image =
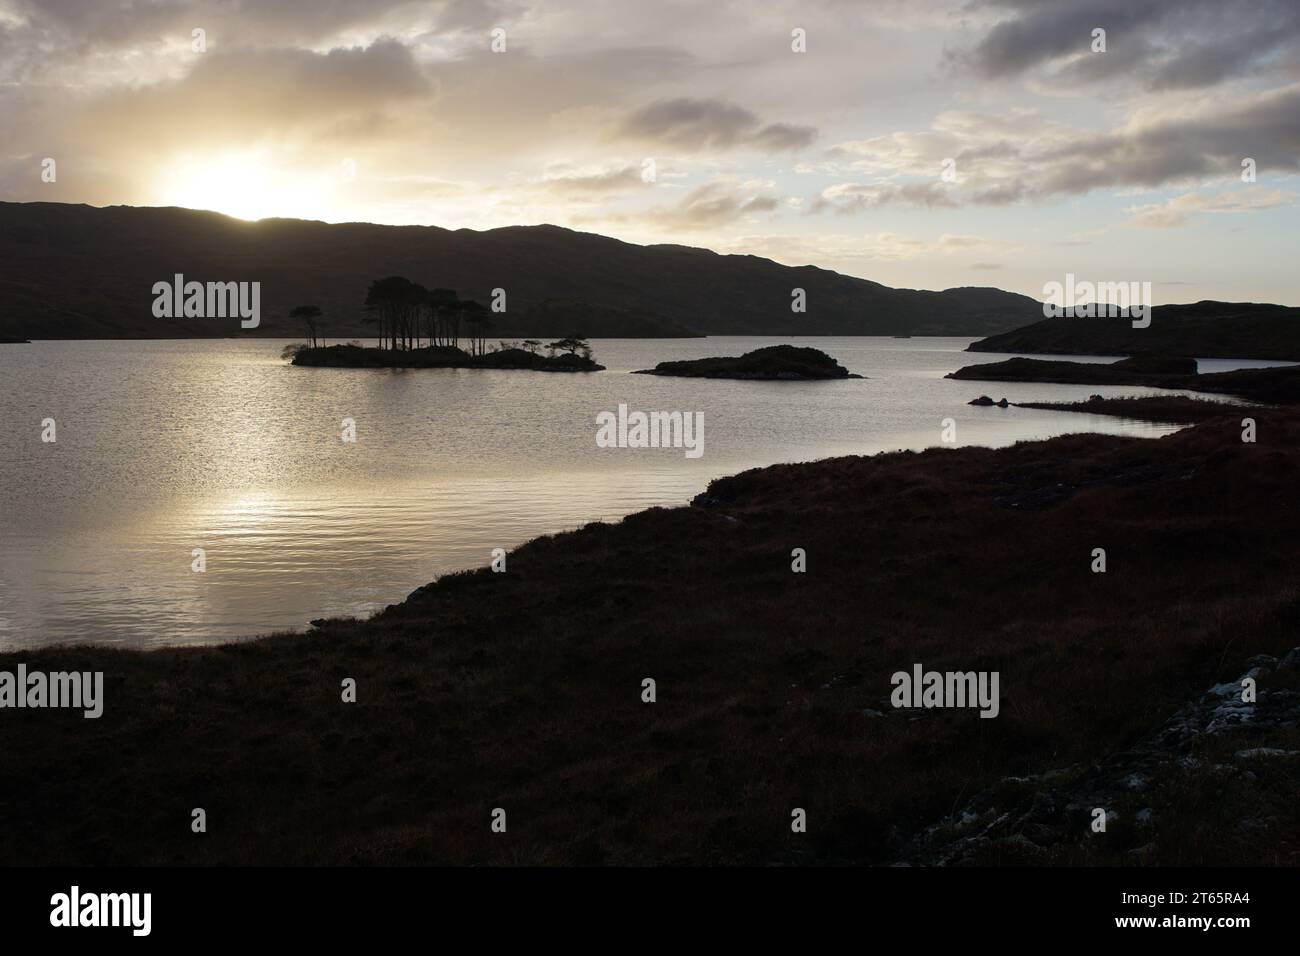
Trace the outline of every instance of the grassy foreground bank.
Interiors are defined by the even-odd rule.
[[[1079,434],[1005,449],[942,449],[764,468],[714,482],[696,507],[650,511],[529,543],[509,555],[507,572],[450,575],[368,622],[333,622],[313,632],[203,650],[58,649],[0,656],[0,668],[104,670],[105,716],[34,710],[0,711],[0,863],[888,863],[903,859],[913,838],[975,794],[1008,777],[1097,762],[1131,746],[1208,686],[1237,677],[1253,654],[1282,654],[1300,643],[1300,509],[1300,412],[1258,408],[1258,443],[1242,444],[1237,417],[1219,418],[1156,441]],[[1146,863],[1297,863],[1300,853],[1297,760],[1282,758],[1241,781],[1190,779],[1157,807],[1152,832],[1088,833],[1088,814],[1052,806],[1075,844],[1050,848],[1043,862],[1125,862],[1140,841]],[[928,670],[999,670],[1002,708],[994,720],[972,711],[897,711],[889,706],[890,675],[920,662]],[[1296,748],[1294,728],[1263,737],[1243,726],[1240,747]],[[808,833],[791,833],[792,808],[807,809]],[[192,808],[206,809],[208,833],[191,833]],[[508,832],[491,833],[492,808],[507,810]],[[791,549],[806,549],[807,572],[791,573]],[[358,703],[340,701],[343,679],[357,680]],[[657,680],[657,703],[641,702],[642,679]],[[1096,547],[1107,549],[1107,573],[1091,572]]]

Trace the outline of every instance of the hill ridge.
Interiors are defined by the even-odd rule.
[[[362,304],[370,280],[396,274],[488,303],[494,288],[507,290],[507,312],[493,316],[492,338],[580,333],[591,336],[942,334],[986,335],[1021,327],[1041,315],[1039,303],[1029,297],[982,286],[937,291],[896,289],[813,265],[787,266],[762,257],[673,244],[644,245],[552,224],[507,226],[486,230],[273,218],[250,222],[212,211],[174,207],[94,206],[86,204],[0,202],[0,256],[7,265],[0,287],[0,333],[23,338],[115,338],[238,335],[238,325],[209,319],[157,319],[151,314],[151,285],[178,272],[201,281],[260,281],[262,323],[251,335],[294,337],[302,332],[286,315],[292,307],[311,302],[325,310],[328,337],[365,337]],[[792,289],[806,289],[807,312],[791,311]]]

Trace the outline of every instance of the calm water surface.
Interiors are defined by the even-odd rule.
[[[847,338],[779,339],[717,337],[697,340],[598,340],[594,355],[609,371],[586,375],[477,370],[353,370],[292,368],[278,358],[283,342],[269,340],[40,342],[0,348],[0,650],[73,642],[107,642],[139,647],[217,642],[302,626],[313,617],[369,614],[446,572],[487,564],[491,549],[657,505],[684,505],[713,478],[754,466],[939,444],[942,418],[956,419],[958,443],[996,446],[1080,430],[1156,437],[1175,429],[1100,416],[967,406],[980,393],[1022,401],[1156,392],[1140,388],[956,382],[942,376],[963,365],[1006,358],[992,353],[962,353],[970,338]],[[814,345],[868,379],[821,383],[774,383],[662,378],[626,374],[664,360],[736,353],[783,341]],[[692,460],[676,449],[601,449],[595,445],[595,415],[623,403],[632,409],[704,412],[704,455]],[[1203,372],[1270,363],[1203,361]],[[343,418],[356,420],[357,443],[339,440]],[[57,420],[57,442],[40,441],[44,418]],[[207,572],[190,571],[194,548],[206,549]]]

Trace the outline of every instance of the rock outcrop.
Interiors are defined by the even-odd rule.
[[[1236,680],[1214,685],[1167,720],[1161,728],[1126,751],[1089,767],[1071,766],[1022,777],[1011,776],[972,798],[951,816],[932,825],[913,838],[903,853],[904,862],[922,865],[972,865],[996,863],[1079,862],[1157,863],[1170,849],[1159,842],[1162,817],[1194,811],[1185,805],[1190,794],[1232,786],[1246,791],[1272,788],[1274,798],[1291,799],[1300,769],[1300,749],[1296,746],[1300,715],[1300,651],[1299,646],[1280,659],[1262,654],[1248,660],[1249,669]],[[1268,830],[1276,821],[1267,812],[1271,796],[1265,791],[1256,799],[1234,798],[1235,827],[1243,831]],[[1100,809],[1106,817],[1106,831],[1097,832],[1093,825]]]

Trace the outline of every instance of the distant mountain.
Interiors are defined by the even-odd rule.
[[[114,338],[246,335],[300,337],[303,330],[286,315],[297,304],[316,304],[325,311],[324,329],[329,338],[369,336],[361,304],[371,279],[398,274],[431,287],[445,287],[488,305],[493,288],[506,289],[507,312],[494,315],[490,338],[583,334],[590,336],[909,334],[985,335],[1017,328],[1041,316],[1041,305],[1027,297],[990,288],[960,288],[937,292],[896,289],[811,266],[789,267],[756,256],[728,255],[677,245],[641,246],[548,225],[510,227],[484,231],[277,219],[251,223],[214,213],[177,208],[96,207],[54,203],[0,203],[0,333],[26,338]],[[262,325],[242,334],[236,319],[154,318],[152,286],[180,272],[189,281],[260,281]],[[806,290],[807,312],[791,312],[792,289]]]
[[[1207,300],[1191,304],[1154,306],[1148,328],[1134,328],[1130,317],[1064,317],[1041,320],[1029,326],[989,337],[969,345],[968,351],[1009,353],[1119,355],[1146,353],[1175,357],[1231,358],[1300,361],[1300,308],[1254,303],[1227,303]]]

